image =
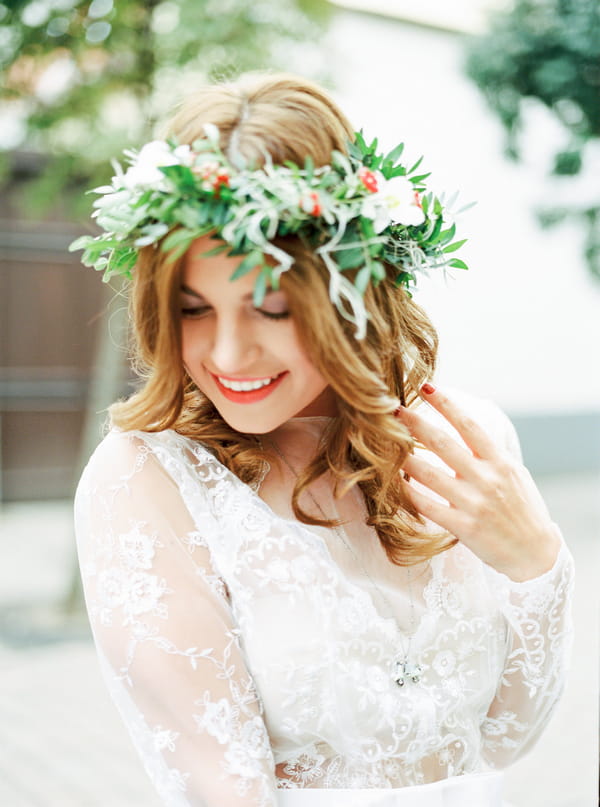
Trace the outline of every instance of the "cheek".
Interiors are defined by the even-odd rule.
[[[181,337],[181,350],[183,363],[188,369],[193,370],[195,365],[203,361],[207,348],[207,338],[200,327],[198,322],[182,322]]]
[[[296,376],[298,383],[303,384],[313,392],[316,390],[320,391],[327,386],[327,382],[321,374],[294,333],[293,339],[290,340],[288,353],[289,359],[289,367]]]

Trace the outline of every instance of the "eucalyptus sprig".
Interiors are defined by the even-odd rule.
[[[427,191],[425,181],[430,174],[418,173],[421,159],[408,169],[399,161],[403,151],[402,143],[386,154],[377,152],[378,140],[367,143],[359,131],[346,153],[333,152],[330,165],[315,167],[309,156],[302,167],[291,162],[275,165],[268,158],[263,166],[233,165],[219,148],[219,133],[215,125],[205,125],[205,136],[189,146],[171,140],[149,142],[138,152],[125,152],[130,166],[124,171],[117,162],[111,185],[95,188],[94,217],[104,232],[95,237],[85,235],[72,243],[69,250],[83,249],[82,262],[104,273],[104,281],[115,275],[131,277],[140,249],[153,245],[174,260],[183,255],[197,238],[209,234],[219,241],[214,251],[243,256],[231,279],[258,268],[253,301],[259,306],[268,287],[278,287],[280,275],[293,267],[293,257],[273,242],[287,236],[297,236],[322,258],[329,272],[330,298],[342,316],[355,324],[357,339],[365,336],[368,316],[362,299],[368,284],[378,285],[386,276],[386,264],[396,267],[395,283],[409,289],[416,283],[415,272],[447,266],[467,269],[466,263],[450,255],[465,243],[455,240],[455,224],[448,221],[448,213],[440,198]]]

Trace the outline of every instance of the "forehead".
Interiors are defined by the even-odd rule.
[[[208,298],[218,297],[232,299],[245,298],[252,295],[256,279],[259,273],[258,268],[252,270],[241,277],[232,281],[231,277],[245,256],[229,256],[224,252],[214,255],[207,255],[219,242],[207,236],[203,236],[195,241],[184,256],[181,277],[181,284],[189,291],[193,291]]]

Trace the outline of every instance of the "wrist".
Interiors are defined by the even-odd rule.
[[[509,568],[500,570],[514,582],[521,583],[533,580],[550,571],[554,566],[558,557],[562,542],[560,531],[556,525],[552,524],[549,529],[535,541],[535,552],[527,557],[523,556]]]

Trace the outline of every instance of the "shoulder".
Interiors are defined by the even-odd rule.
[[[506,413],[492,400],[475,396],[462,390],[444,386],[443,392],[459,406],[466,416],[477,422],[495,442],[520,460],[521,456],[519,441],[515,428]],[[458,437],[457,432],[439,412],[424,401],[419,403],[417,411],[435,425],[440,427]]]
[[[183,494],[184,486],[176,470],[182,466],[184,461],[178,449],[183,439],[177,433],[167,430],[155,434],[137,431],[123,431],[113,430],[108,433],[94,451],[79,481],[75,497],[75,516],[76,532],[82,538],[96,531],[124,529],[124,525],[147,523],[160,531],[169,530],[172,525],[180,525],[175,532],[182,533],[193,528]],[[199,479],[194,487],[194,493],[198,494]]]
[[[142,470],[152,452],[149,447],[143,432],[110,430],[94,450],[84,470],[82,478],[93,478],[98,481],[107,477],[113,480],[117,478],[125,479]]]
[[[206,451],[201,446],[171,430],[153,433],[138,431],[122,431],[114,429],[109,431],[93,452],[82,474],[78,490],[99,488],[115,490],[147,485],[149,481],[172,481],[168,468],[185,462],[185,452],[192,446],[196,457]]]

